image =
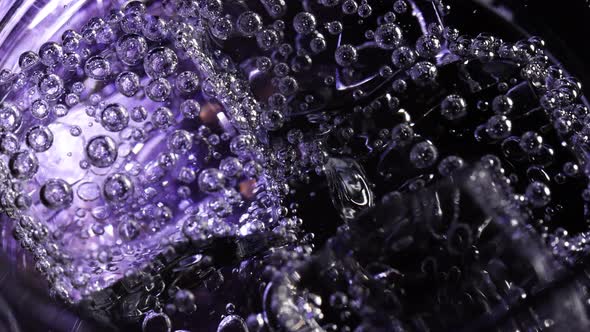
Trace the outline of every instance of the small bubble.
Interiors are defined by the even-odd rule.
[[[435,163],[438,158],[438,151],[436,147],[429,141],[423,141],[413,146],[410,152],[410,159],[412,163],[415,167],[420,169],[427,168],[431,166]]]
[[[117,77],[115,81],[116,86],[118,91],[125,96],[130,97],[134,96],[138,92],[140,88],[140,82],[139,77],[136,73],[128,71],[120,73]]]
[[[304,35],[309,34],[315,30],[316,26],[316,19],[314,15],[308,12],[301,12],[296,14],[293,20],[293,27],[297,33]]]
[[[103,135],[99,135],[89,140],[86,147],[86,154],[90,163],[94,166],[99,168],[103,168],[111,166],[117,158],[118,153],[117,150],[117,144],[111,137]]]
[[[118,202],[126,200],[133,195],[134,187],[133,183],[130,177],[122,173],[116,173],[107,177],[104,182],[103,187],[103,193],[105,197],[108,201],[114,201]]]
[[[143,59],[148,49],[147,43],[144,37],[135,34],[129,34],[121,37],[117,42],[115,46],[115,50],[118,57],[120,61],[129,66],[133,66],[139,64]]]
[[[48,150],[52,146],[54,138],[53,134],[49,128],[45,126],[40,125],[32,127],[27,131],[26,136],[26,141],[28,146],[32,149],[37,152],[43,152]]]
[[[158,78],[150,81],[145,89],[146,95],[152,100],[161,102],[166,100],[170,95],[172,91],[172,87],[170,83],[167,79],[163,78]]]
[[[100,56],[93,56],[87,60],[85,65],[84,70],[87,76],[93,79],[98,80],[106,80],[111,74],[111,65],[109,61],[104,58]]]
[[[385,23],[387,24],[380,25],[375,32],[374,37],[375,41],[380,48],[390,50],[395,48],[399,45],[402,40],[402,33],[401,28],[397,25],[393,23]]]
[[[358,56],[356,48],[352,45],[344,44],[345,45],[340,45],[337,49],[335,53],[335,59],[338,64],[343,67],[347,67],[353,65],[358,60]]]
[[[145,57],[144,63],[144,67],[146,74],[153,78],[161,78],[166,77],[174,73],[178,65],[178,59],[176,53],[172,50],[168,48],[164,47],[156,47],[149,51]]]
[[[129,120],[129,115],[126,108],[120,104],[115,103],[107,106],[103,110],[100,115],[100,121],[102,126],[107,130],[113,132],[118,132],[124,129],[128,126]]]
[[[61,179],[51,179],[44,183],[40,190],[40,197],[42,204],[51,209],[60,209],[69,207],[72,203],[74,198],[72,189],[69,184],[65,181]]]

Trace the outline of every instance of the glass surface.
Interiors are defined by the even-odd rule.
[[[0,331],[50,330],[195,331],[585,331],[589,328],[587,262],[590,189],[587,182],[590,152],[588,103],[584,95],[590,83],[586,62],[590,52],[582,37],[588,33],[589,4],[581,0],[565,4],[526,1],[334,0],[186,0],[140,1],[0,0],[0,242],[3,254],[0,271]]]

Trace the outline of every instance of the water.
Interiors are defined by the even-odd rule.
[[[468,35],[448,24],[462,21],[466,7],[484,11],[477,3],[455,4],[457,11],[440,1],[260,1],[172,1],[95,4],[71,3],[63,8],[76,19],[62,26],[58,14],[38,45],[15,42],[19,30],[4,29],[0,81],[0,159],[3,224],[34,258],[35,268],[51,285],[51,294],[82,309],[101,323],[150,331],[196,330],[239,331],[398,331],[510,329],[584,330],[588,324],[586,313],[587,280],[580,272],[586,255],[589,191],[587,187],[589,110],[580,82],[556,61],[542,38],[524,35],[506,23],[502,27],[468,24]]]

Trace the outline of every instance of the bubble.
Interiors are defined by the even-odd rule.
[[[154,101],[165,101],[170,95],[172,91],[172,87],[170,83],[167,79],[163,78],[158,78],[150,81],[145,89],[146,94],[148,98]]]
[[[202,15],[210,19],[213,19],[219,16],[223,10],[223,4],[222,0],[205,0],[201,5]]]
[[[252,178],[256,178],[257,177],[261,174],[262,170],[262,166],[258,163],[252,160],[244,164],[244,174]]]
[[[69,113],[69,109],[66,105],[62,104],[55,104],[52,109],[53,113],[58,117],[62,117],[67,115]]]
[[[64,50],[68,52],[75,52],[79,47],[82,40],[82,36],[80,34],[73,30],[66,30],[62,36],[62,45]]]
[[[173,124],[175,120],[174,116],[172,112],[169,108],[165,107],[158,107],[153,113],[151,118],[153,123],[157,128],[164,129],[168,128],[173,125]]]
[[[213,146],[215,146],[219,144],[220,143],[220,139],[219,135],[215,134],[210,134],[206,139],[207,142]]]
[[[251,139],[246,135],[238,135],[233,138],[232,139],[230,143],[230,149],[232,153],[238,156],[247,156],[247,155],[250,151],[252,143]]]
[[[151,49],[145,57],[144,62],[144,67],[146,74],[153,78],[159,78],[166,77],[174,73],[178,65],[178,57],[174,51],[166,47],[158,47]]]
[[[445,40],[453,41],[456,40],[459,36],[459,32],[457,29],[450,27],[445,27],[442,34]]]
[[[67,182],[62,179],[50,179],[41,187],[40,192],[40,199],[43,205],[51,209],[61,209],[69,207],[72,203],[74,198],[72,188]]]
[[[43,152],[48,150],[52,146],[54,139],[53,134],[50,129],[42,125],[32,127],[27,131],[26,136],[26,142],[29,147],[33,150],[37,152]]]
[[[575,177],[579,175],[580,173],[580,168],[578,165],[578,164],[571,162],[566,162],[563,167],[563,171],[567,176],[571,177]]]
[[[83,93],[85,89],[84,83],[80,82],[74,82],[71,87],[71,92],[79,95]]]
[[[358,12],[358,4],[353,0],[345,0],[342,4],[342,10],[344,14],[351,15]]]
[[[435,81],[438,76],[438,71],[436,66],[430,62],[425,61],[419,62],[410,69],[410,75],[412,79],[415,83],[419,85],[423,85],[431,83]]]
[[[0,105],[0,129],[4,131],[14,132],[21,126],[22,122],[22,114],[15,105],[5,102]]]
[[[531,205],[537,208],[546,206],[550,202],[551,198],[551,194],[550,190],[548,186],[541,182],[533,182],[527,187],[526,192],[526,196]]]
[[[356,48],[352,45],[344,44],[345,45],[340,45],[337,49],[335,53],[335,59],[338,65],[343,67],[347,67],[352,65],[357,62],[358,56]]]
[[[240,316],[234,315],[227,315],[222,319],[217,328],[217,332],[248,332],[247,326],[244,320]]]
[[[126,108],[120,104],[114,103],[106,106],[100,115],[100,122],[103,127],[107,130],[113,132],[118,132],[128,127],[129,121],[129,116],[128,112]]]
[[[178,155],[173,153],[167,152],[163,152],[158,155],[157,161],[159,166],[163,169],[171,169],[178,161]]]
[[[380,48],[390,50],[396,48],[401,43],[402,39],[402,33],[401,28],[397,25],[392,23],[388,23],[379,26],[375,32],[374,37],[375,41]]]
[[[132,13],[128,13],[123,17],[119,23],[122,31],[128,34],[137,34],[141,32],[144,25],[143,19],[143,15],[133,12]]]
[[[82,63],[82,59],[78,53],[66,53],[65,57],[64,58],[63,64],[66,69],[70,71],[74,71],[78,70]]]
[[[50,100],[55,100],[59,98],[64,92],[64,84],[61,78],[54,74],[49,74],[42,77],[38,84],[39,92],[45,99]]]
[[[0,133],[0,153],[6,154],[7,155],[11,155],[19,151],[20,146],[20,142],[18,137],[14,134],[10,132],[4,132]]]
[[[165,20],[159,17],[151,16],[145,16],[145,23],[142,27],[142,34],[148,39],[155,42],[160,41],[166,38],[168,34],[168,28]]]
[[[100,44],[110,44],[115,41],[116,37],[116,33],[115,32],[111,26],[107,24],[106,24],[100,28],[96,33],[96,42]]]
[[[360,6],[358,8],[357,12],[360,17],[365,18],[369,17],[372,13],[372,7],[366,2],[362,2]]]
[[[182,167],[178,175],[177,179],[182,182],[188,184],[193,183],[196,179],[196,174],[194,170],[188,167]]]
[[[110,62],[101,56],[93,56],[87,60],[85,65],[84,70],[87,76],[93,79],[98,80],[106,80],[111,74],[111,66]]]
[[[188,290],[178,290],[174,296],[174,303],[180,312],[186,313],[190,313],[196,311],[196,300],[194,294]]]
[[[282,20],[275,20],[272,25],[275,30],[283,32],[285,29],[286,25],[284,21]]]
[[[319,34],[315,34],[317,35],[311,39],[310,44],[310,48],[315,54],[320,53],[326,49],[327,47],[327,43],[323,35]]]
[[[263,72],[267,72],[271,69],[273,64],[271,59],[267,57],[258,57],[256,60],[256,67],[259,71]]]
[[[280,129],[283,125],[284,123],[284,119],[283,114],[278,110],[274,109],[272,110],[268,110],[264,111],[261,115],[261,122],[262,126],[268,130],[272,130],[271,131]]]
[[[176,130],[168,137],[168,141],[167,143],[168,147],[172,152],[182,154],[186,153],[191,149],[192,145],[192,136],[188,131],[184,130]]]
[[[299,88],[297,80],[291,76],[287,76],[280,79],[278,86],[279,90],[283,95],[290,96],[296,93]]]
[[[132,109],[130,116],[131,119],[136,122],[142,122],[146,120],[148,115],[148,112],[145,107],[141,106],[137,106]]]
[[[106,200],[111,201],[118,202],[126,200],[133,195],[134,187],[133,183],[130,177],[122,173],[116,173],[107,177],[104,182],[103,187],[103,193]]]
[[[408,123],[402,123],[397,125],[392,129],[391,134],[392,141],[396,144],[400,146],[404,146],[412,142],[414,138],[414,130]]]
[[[106,24],[106,23],[103,18],[99,17],[91,17],[82,28],[82,33],[87,30],[97,30]]]
[[[565,117],[559,117],[553,121],[553,127],[555,128],[556,132],[560,134],[561,135],[567,135],[572,129],[572,121],[569,119]]]
[[[37,172],[39,165],[37,157],[30,151],[26,150],[15,153],[10,159],[9,162],[9,166],[11,173],[15,178],[20,179],[31,179]]]
[[[80,101],[80,97],[77,95],[73,93],[66,94],[65,101],[67,105],[67,106],[71,107],[77,105]]]
[[[540,152],[543,146],[543,137],[537,133],[532,131],[528,131],[521,136],[519,144],[522,150],[530,154],[534,154]]]
[[[424,141],[414,145],[410,152],[410,160],[415,167],[419,169],[427,168],[431,166],[435,163],[438,158],[438,151],[436,147],[429,141]]]
[[[441,104],[441,113],[446,119],[450,120],[454,120],[459,119],[463,117],[467,114],[467,104],[465,100],[461,96],[457,95],[450,95],[445,98]]]
[[[285,14],[286,9],[287,9],[286,5],[285,0],[261,0],[260,2],[263,4],[269,15],[273,17],[273,18],[277,18],[282,15]]]
[[[277,32],[273,29],[265,28],[256,33],[256,38],[257,44],[262,50],[266,51],[272,49],[278,45],[279,41],[279,36]]]
[[[425,35],[418,38],[416,42],[416,51],[418,55],[424,58],[431,58],[435,56],[440,52],[441,48],[441,43],[438,37],[431,35]]]
[[[140,88],[140,82],[139,77],[136,73],[128,71],[124,71],[118,75],[115,81],[116,86],[118,91],[125,96],[130,97],[134,96],[138,92]]]
[[[92,201],[97,200],[100,196],[100,188],[98,184],[94,182],[84,182],[78,186],[78,188],[76,192],[78,197],[84,201]]]
[[[452,175],[455,171],[463,168],[465,164],[462,158],[461,158],[457,156],[448,156],[441,160],[439,164],[438,169],[439,173],[443,176],[448,176]]]
[[[111,166],[116,160],[118,155],[117,146],[116,142],[112,138],[108,136],[103,135],[99,135],[90,139],[86,147],[86,154],[90,164],[96,167],[101,168],[105,168]]]
[[[181,113],[185,119],[195,119],[199,118],[201,108],[199,103],[196,100],[192,99],[187,99],[181,103],[180,108]]]
[[[309,71],[312,67],[313,62],[311,56],[306,54],[302,54],[295,56],[291,61],[291,67],[293,71],[298,73],[300,72],[304,72]]]
[[[19,58],[19,62],[18,63],[21,70],[25,71],[32,68],[37,65],[40,61],[39,57],[35,52],[31,51],[27,51],[27,52],[22,53]]]
[[[213,36],[221,40],[227,40],[232,35],[233,31],[233,25],[231,20],[227,17],[220,17],[215,20],[210,29]]]
[[[486,131],[489,136],[494,139],[500,139],[505,138],[509,136],[512,128],[512,124],[510,120],[506,116],[502,115],[497,115],[490,117],[486,124]]]
[[[163,313],[159,313],[152,311],[145,315],[144,319],[142,323],[142,332],[171,332],[171,323],[170,319],[167,315]]]
[[[199,175],[198,180],[199,189],[206,193],[212,193],[217,192],[223,189],[225,184],[225,178],[223,174],[219,169],[213,168],[203,170]]]
[[[343,32],[343,27],[342,23],[338,21],[333,21],[335,22],[330,22],[326,24],[327,29],[330,34],[334,35],[338,35]]]
[[[277,109],[283,109],[286,107],[287,103],[287,99],[284,95],[279,93],[275,93],[269,97],[267,101],[269,106],[272,108]]]
[[[308,12],[301,12],[296,14],[293,20],[293,27],[295,31],[299,34],[305,35],[311,33],[315,30],[316,26],[316,19],[314,15]]]
[[[146,10],[146,6],[145,5],[142,1],[138,0],[133,0],[126,3],[123,8],[125,14],[135,13],[139,14],[143,14]]]
[[[135,221],[130,219],[126,219],[126,220],[121,221],[117,227],[117,230],[120,237],[123,241],[131,241],[137,238],[140,234],[140,230],[139,226]]]
[[[254,36],[256,32],[257,32],[261,29],[263,25],[262,18],[256,13],[252,11],[246,11],[241,13],[238,18],[236,22],[236,26],[239,32],[244,35],[249,37]]]
[[[381,77],[386,78],[392,77],[394,73],[390,66],[384,65],[379,69],[379,73]]]
[[[132,66],[136,65],[140,63],[144,57],[148,49],[147,41],[143,37],[136,34],[129,34],[121,37],[117,42],[115,48],[117,56],[121,62],[128,66]]]
[[[393,8],[396,13],[401,14],[402,14],[408,11],[408,5],[406,1],[404,0],[396,0],[394,3]]]
[[[220,162],[220,164],[219,169],[222,171],[224,175],[231,178],[232,177],[236,177],[240,175],[242,171],[243,167],[243,166],[239,159],[235,157],[228,157],[224,159]]]
[[[492,102],[492,109],[495,113],[500,114],[507,114],[511,112],[513,108],[514,104],[513,100],[509,97],[505,95],[500,95],[496,97],[495,97]]]
[[[197,73],[190,71],[185,71],[178,75],[176,79],[176,88],[182,93],[188,94],[198,92],[199,84],[199,77]]]
[[[278,77],[282,77],[287,76],[290,70],[289,65],[283,62],[284,63],[280,63],[276,64],[273,71],[276,76]]]
[[[58,64],[62,61],[63,57],[63,51],[62,47],[58,44],[54,42],[47,42],[42,45],[39,50],[39,56],[40,60],[44,65],[49,66],[54,66]]]

